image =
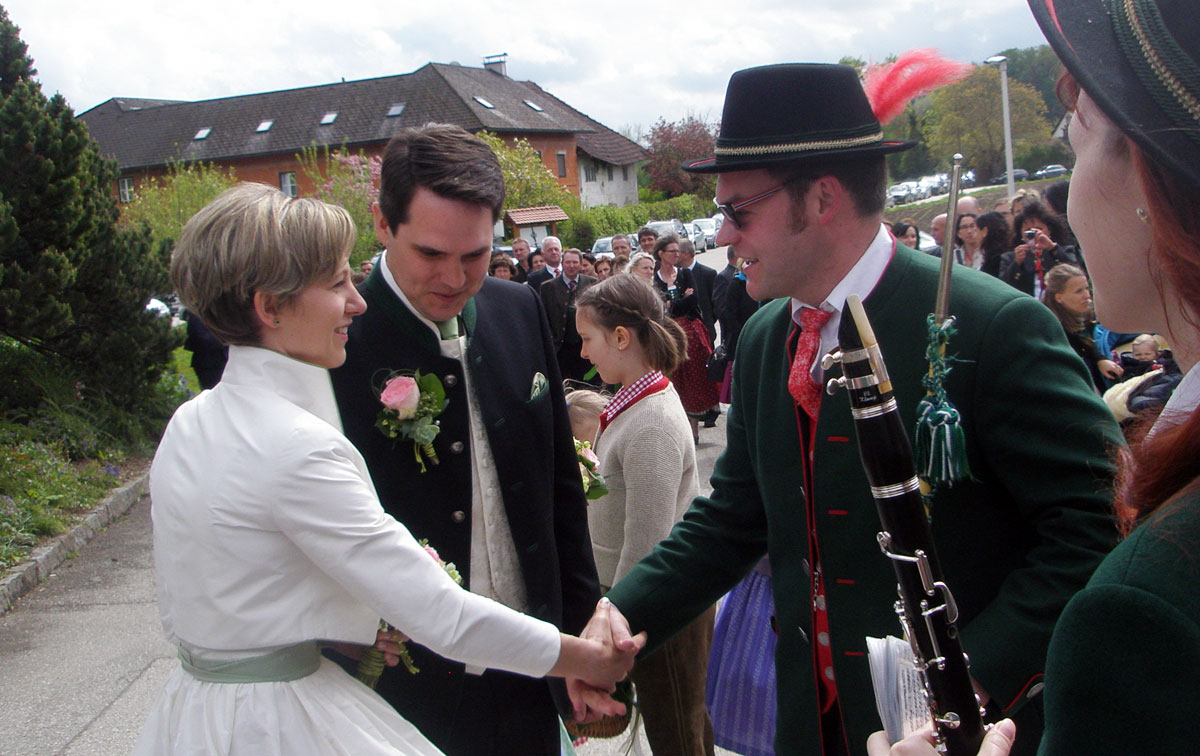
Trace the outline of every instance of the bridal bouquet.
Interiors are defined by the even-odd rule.
[[[592,500],[600,498],[609,492],[603,477],[599,472],[598,467],[599,460],[592,449],[590,442],[574,439],[574,443],[584,491],[587,499]]]
[[[356,672],[357,679],[374,690],[385,666],[384,653],[375,646],[371,646],[361,652]],[[419,543],[434,561],[438,563],[458,585],[462,585],[463,579],[454,563],[442,560],[437,551],[428,544],[428,540],[422,538]],[[420,670],[415,665],[405,643],[401,641],[399,654],[400,660],[410,674],[417,674]],[[380,620],[379,630],[391,632],[396,630],[385,621]]]

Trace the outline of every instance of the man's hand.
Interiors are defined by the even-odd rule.
[[[609,664],[627,665],[621,675],[611,680],[586,679],[571,674],[567,675],[567,689],[574,708],[576,722],[593,722],[605,715],[616,715],[625,713],[625,706],[613,700],[609,694],[614,690],[616,681],[620,680],[632,665],[636,654],[645,646],[646,636],[644,632],[632,636],[627,620],[606,598],[601,598],[593,616],[580,635],[580,639],[598,644],[605,650]]]
[[[636,645],[632,637],[628,622],[616,607],[606,598],[601,598],[592,617],[579,636],[584,639],[599,641],[603,644],[611,646],[620,651],[632,651]],[[642,644],[637,646],[638,650],[644,643],[644,639]]]
[[[889,745],[885,731],[880,731],[872,734],[868,741],[867,746],[869,756],[939,756],[933,744],[932,728],[925,728],[893,745]],[[1009,719],[1005,719],[991,727],[983,741],[977,756],[1008,756],[1016,734],[1015,724]]]

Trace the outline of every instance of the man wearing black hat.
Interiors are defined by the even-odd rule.
[[[715,157],[685,164],[687,171],[718,173],[717,200],[725,218],[717,243],[736,245],[751,297],[769,301],[749,320],[739,337],[725,452],[715,465],[712,496],[698,498],[670,536],[607,595],[629,626],[595,617],[588,631],[622,642],[629,629],[648,632],[652,649],[736,584],[766,552],[772,559],[777,637],[777,754],[863,754],[868,735],[879,727],[863,638],[897,633],[895,576],[875,541],[880,522],[857,452],[849,403],[844,396],[822,396],[820,356],[834,348],[847,294],[861,294],[887,362],[901,412],[914,419],[926,372],[927,314],[934,309],[939,261],[897,244],[881,223],[887,179],[883,155],[913,146],[885,140],[853,68],[827,65],[778,65],[739,71],[730,80]],[[984,274],[955,266],[949,310],[957,319],[946,390],[961,414],[972,478],[940,489],[929,500],[933,531],[947,583],[953,588],[974,679],[993,716],[1016,714],[1026,747],[1035,747],[1045,650],[1057,615],[1116,540],[1106,493],[1112,473],[1106,450],[1121,437],[1052,315],[1040,304]]]

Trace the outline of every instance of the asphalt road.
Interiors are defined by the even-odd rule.
[[[143,499],[61,566],[56,572],[0,619],[0,756],[123,756],[130,751],[153,700],[176,661],[174,649],[162,637],[155,599],[148,497]],[[703,490],[707,491],[712,466],[724,445],[724,414],[714,429],[702,429],[698,455]],[[625,738],[592,741],[580,747],[579,756],[607,756],[625,753]],[[724,266],[724,250],[705,253],[699,259],[718,270]],[[650,753],[642,737],[641,751]]]

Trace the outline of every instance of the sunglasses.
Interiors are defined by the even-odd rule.
[[[759,194],[738,202],[730,203],[719,203],[715,197],[713,201],[726,220],[732,223],[734,227],[739,229],[743,226],[737,213],[742,209],[770,197],[784,189],[790,184],[807,177],[803,176],[796,176],[773,188],[767,190]]]

